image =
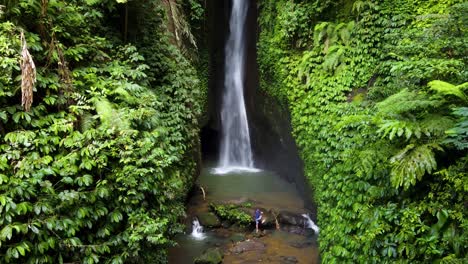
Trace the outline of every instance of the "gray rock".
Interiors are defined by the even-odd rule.
[[[302,228],[304,227],[294,226],[284,226],[284,228],[282,228],[282,230],[293,234],[302,235],[306,235],[306,233],[307,229]]]
[[[262,219],[262,226],[267,227],[274,227],[276,226],[276,222],[274,214],[270,211],[263,211],[264,213]]]
[[[281,224],[293,225],[294,226],[299,226],[303,227],[305,223],[305,220],[303,216],[302,215],[286,211],[281,211],[279,214],[278,219]]]
[[[236,244],[232,249],[230,249],[231,252],[236,254],[240,254],[244,252],[252,251],[256,251],[260,253],[264,252],[266,249],[266,248],[265,244],[259,241],[253,240],[248,240]]]
[[[245,234],[240,233],[236,233],[232,235],[231,235],[229,239],[231,241],[234,243],[240,242],[246,240],[246,238]]]
[[[280,256],[281,264],[293,264],[298,263],[298,261],[296,257],[290,256]]]
[[[227,221],[223,221],[221,224],[222,227],[227,229],[228,228],[231,226],[231,225],[232,224]]]
[[[204,213],[201,213],[197,215],[197,217],[201,225],[205,227],[210,227],[214,228],[222,226],[221,225],[221,223],[217,216],[214,213],[208,212]]]
[[[197,264],[217,264],[222,263],[223,258],[223,254],[219,248],[211,248],[207,250],[202,254],[202,255],[194,260],[194,263]]]

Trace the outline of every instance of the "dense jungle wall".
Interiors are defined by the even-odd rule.
[[[0,263],[164,263],[166,259],[165,249],[172,245],[171,237],[184,229],[178,220],[185,215],[184,203],[200,167],[199,125],[206,100],[206,74],[195,50],[197,33],[203,29],[204,9],[202,1],[177,2],[173,1],[12,1],[0,2],[0,253]]]
[[[314,191],[314,199],[318,208],[319,241],[322,261],[326,263],[464,263],[467,258],[467,162],[467,70],[466,65],[467,37],[466,33],[468,4],[462,1],[309,1],[263,0],[260,3],[258,57],[261,89],[289,107],[292,119],[293,134],[305,166],[305,173]]]

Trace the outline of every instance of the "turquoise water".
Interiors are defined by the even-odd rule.
[[[209,201],[227,201],[236,202],[249,200],[269,208],[293,210],[303,208],[304,204],[296,188],[295,184],[290,183],[280,177],[274,173],[266,171],[252,172],[242,171],[219,175],[213,173],[213,168],[207,168],[202,171],[198,183],[205,189]]]

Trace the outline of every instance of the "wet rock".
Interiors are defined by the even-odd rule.
[[[251,228],[251,227],[242,226],[237,224],[234,224],[228,229],[234,232],[250,232]]]
[[[227,221],[223,221],[221,224],[222,227],[227,229],[228,228],[231,226],[231,223]]]
[[[208,212],[204,213],[201,213],[197,215],[197,217],[201,225],[205,227],[210,227],[214,228],[222,226],[221,225],[221,223],[217,216],[214,213]]]
[[[202,255],[194,260],[194,263],[197,264],[217,264],[222,263],[223,258],[223,254],[219,248],[211,248],[207,250],[202,254]]]
[[[293,225],[294,226],[299,226],[303,227],[305,222],[305,220],[303,216],[302,215],[286,211],[281,211],[279,214],[278,219],[281,224]]]
[[[274,227],[276,226],[276,222],[275,215],[270,211],[263,211],[264,213],[262,219],[262,226],[267,227]]]
[[[254,230],[251,235],[252,235],[252,237],[258,238],[266,236],[267,234],[265,230],[259,230],[259,232],[256,232],[256,230]]]
[[[282,230],[293,234],[301,235],[305,235],[306,233],[306,229],[303,228],[298,226],[284,226]]]
[[[280,263],[283,264],[293,264],[298,263],[298,261],[296,257],[290,256],[280,256]]]
[[[265,244],[259,241],[253,240],[248,240],[246,241],[240,242],[238,243],[232,248],[229,250],[233,253],[238,254],[244,253],[242,252],[256,251],[260,253],[264,252],[266,249],[266,248]]]
[[[246,238],[245,234],[239,233],[234,233],[236,234],[230,235],[232,236],[228,239],[234,243],[240,242],[246,240]]]
[[[309,241],[305,240],[307,241],[295,241],[290,243],[289,245],[293,247],[302,249],[303,248],[309,247],[314,245],[313,241]]]

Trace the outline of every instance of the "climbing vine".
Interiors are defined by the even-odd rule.
[[[321,227],[319,242],[323,263],[375,263],[392,262],[425,263],[434,261],[461,263],[468,257],[467,239],[466,198],[468,189],[466,143],[468,132],[465,125],[468,88],[466,84],[466,33],[467,21],[463,16],[468,7],[463,1],[341,1],[335,3],[312,1],[262,1],[260,19],[259,63],[262,89],[281,100],[289,107],[292,116],[293,132],[305,164],[305,172],[310,181],[318,207],[318,222]]]
[[[0,5],[0,257],[0,263],[121,263],[165,263],[165,249],[172,244],[171,237],[182,230],[178,220],[184,215],[184,198],[192,185],[198,162],[198,126],[204,94],[192,62],[183,55],[182,48],[173,45],[173,35],[166,27],[166,8],[161,1],[8,1],[8,6]],[[37,72],[36,82],[32,90],[30,109],[22,106],[21,78],[32,78],[20,68],[22,43],[20,36],[23,32]],[[118,26],[120,22],[131,25],[123,30]],[[201,15],[200,6],[196,6],[197,17]]]

